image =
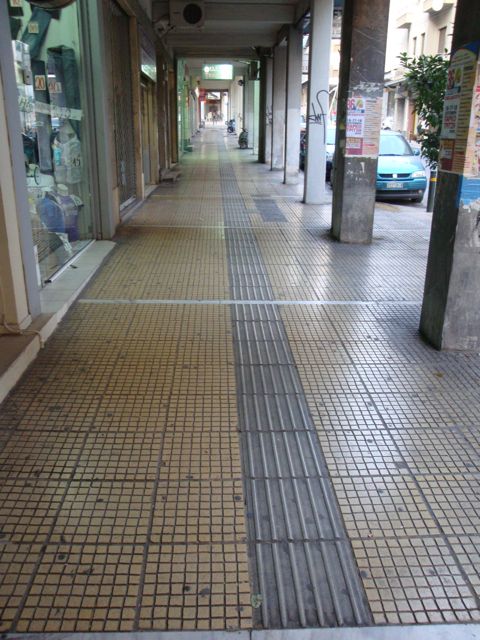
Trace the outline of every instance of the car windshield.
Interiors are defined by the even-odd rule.
[[[326,144],[329,145],[335,145],[335,141],[336,129],[333,127],[329,127],[327,128],[326,137]]]
[[[407,141],[400,135],[380,135],[380,143],[379,156],[411,156],[413,153]]]

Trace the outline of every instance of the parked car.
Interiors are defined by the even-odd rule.
[[[384,199],[410,199],[414,202],[422,202],[427,184],[425,169],[421,160],[419,149],[413,149],[401,133],[387,130],[382,130],[380,136],[380,140],[376,187],[377,197]]]
[[[401,133],[389,130],[382,130],[380,134],[379,155],[378,159],[376,183],[376,194],[379,199],[408,199],[418,203],[422,202],[427,185],[425,168],[420,157],[420,148],[412,148]],[[333,183],[334,169],[331,173],[331,181]]]
[[[326,130],[326,174],[325,178],[327,182],[330,182],[331,178],[332,163],[335,146],[335,140],[336,130],[334,126],[328,126]],[[307,140],[306,131],[301,133],[300,142],[300,158],[299,167],[303,172],[305,165],[305,160],[307,144]]]

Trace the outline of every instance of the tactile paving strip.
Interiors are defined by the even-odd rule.
[[[239,428],[242,433],[243,459],[248,515],[248,534],[258,607],[254,611],[254,623],[266,627],[329,626],[367,624],[371,619],[360,579],[353,560],[352,552],[329,479],[324,459],[307,406],[303,388],[291,354],[282,320],[276,308],[259,305],[234,305],[231,310],[236,359],[237,391],[239,398]],[[229,180],[223,184],[226,240],[232,300],[273,300],[273,291],[253,229],[228,229],[229,226],[247,225],[250,213],[237,197],[241,195],[235,183],[235,172],[227,157],[221,162],[221,175]],[[264,218],[271,216],[280,220],[278,206],[255,200]]]

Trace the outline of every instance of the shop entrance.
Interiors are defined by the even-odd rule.
[[[206,112],[205,116],[207,121],[213,124],[220,122],[224,119],[224,115],[222,112],[221,93],[219,92],[208,91],[206,98]]]

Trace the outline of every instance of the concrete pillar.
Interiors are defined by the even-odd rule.
[[[312,0],[310,12],[309,78],[308,91],[307,136],[308,140],[304,174],[304,203],[319,204],[325,195],[326,147],[326,131],[328,124],[329,100],[329,74],[330,52],[332,32],[333,0]]]
[[[332,217],[332,235],[340,241],[354,243],[370,243],[372,238],[375,200],[375,186],[384,79],[384,67],[388,21],[389,0],[345,0],[343,16],[339,81]]]
[[[178,155],[179,148],[178,133],[178,113],[179,115],[178,98],[177,75],[174,68],[170,66],[168,71],[169,75],[168,81],[169,95],[169,130],[170,152],[172,163],[177,163],[179,158]]]
[[[274,48],[273,69],[272,126],[272,147],[271,170],[279,170],[284,168],[285,134],[285,110],[286,80],[287,48],[285,45],[280,45]]]
[[[237,136],[241,130],[243,119],[243,87],[238,83],[244,81],[243,77],[236,75],[230,86],[231,117],[235,119],[236,124]]]
[[[260,111],[260,81],[256,79],[253,83],[253,126],[252,147],[253,153],[258,155],[259,147],[259,131],[260,117],[259,119]]]
[[[247,124],[246,113],[246,104],[247,88],[246,83],[247,85],[247,76],[243,76],[242,80],[243,82],[242,89],[243,89],[241,98],[242,112],[242,120],[241,124],[238,128],[239,134],[244,127],[245,129]]]
[[[302,75],[303,33],[290,25],[288,34],[286,90],[285,103],[286,118],[285,135],[285,151],[284,184],[297,184],[299,177],[300,129],[300,118]]]
[[[262,55],[260,63],[260,85],[259,108],[259,128],[258,143],[259,147],[258,152],[258,161],[265,164],[266,136],[266,130],[267,126],[266,122],[267,100],[267,55]]]
[[[466,162],[455,161],[455,165],[448,167],[448,159],[442,160],[442,146],[440,150],[440,163],[433,217],[431,237],[420,326],[421,334],[437,349],[480,350],[480,227],[479,223],[480,179],[478,161],[474,154],[475,138],[478,145],[478,127],[480,120],[480,105],[475,100],[475,87],[480,85],[480,73],[478,65],[473,61],[470,66],[477,69],[477,79],[469,90],[462,93],[457,122],[477,123],[469,131]],[[458,0],[457,5],[452,45],[453,52],[466,44],[480,41],[480,5],[477,0]],[[465,141],[457,125],[455,136],[455,152],[461,151]]]
[[[244,87],[244,127],[248,132],[248,140],[249,148],[253,148],[254,133],[255,129],[254,115],[254,87],[255,81],[246,79]]]
[[[20,232],[17,219],[17,205],[9,145],[4,145],[0,151],[0,317],[10,327],[16,330],[24,329],[30,324],[31,318],[29,312],[26,286],[24,276]],[[3,107],[3,90],[0,82],[0,132],[2,140],[8,140],[5,113]],[[0,324],[0,334],[4,331]]]
[[[157,88],[157,111],[158,133],[159,166],[160,172],[169,168],[169,154],[168,131],[169,124],[168,119],[168,77],[167,64],[164,62],[163,57],[157,56],[157,67],[158,71]],[[159,176],[155,176],[155,181],[157,180]]]
[[[15,76],[7,3],[0,3],[0,139],[2,143],[0,147],[0,284],[3,303],[0,312],[6,322],[16,329],[25,329],[33,318],[40,314],[41,308],[32,233],[31,219],[27,194],[24,155],[20,133],[21,127],[18,106],[18,97]]]
[[[272,102],[273,80],[273,58],[269,55],[266,59],[266,75],[265,114],[265,138],[264,161],[267,164],[271,164],[272,152]]]
[[[142,145],[141,124],[142,117],[141,108],[141,77],[139,71],[141,64],[141,50],[139,38],[138,23],[136,17],[130,17],[129,25],[130,35],[130,56],[131,68],[132,90],[132,110],[134,143],[135,165],[136,193],[137,199],[141,200],[145,198],[144,170],[143,163]]]

